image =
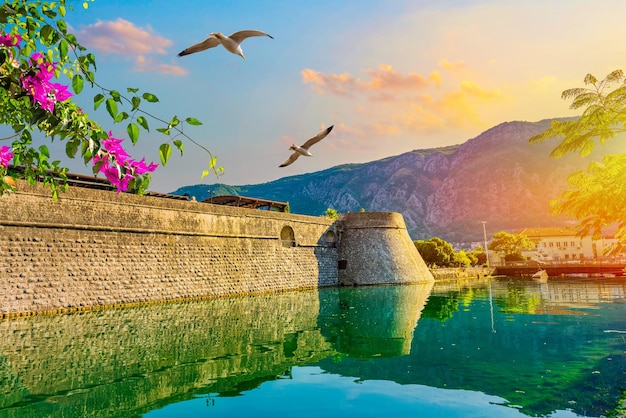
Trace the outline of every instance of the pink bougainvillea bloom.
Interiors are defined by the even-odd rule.
[[[54,65],[42,61],[43,57],[39,52],[31,56],[31,60],[39,65],[38,70],[34,75],[26,76],[22,78],[22,87],[27,90],[32,97],[34,102],[39,103],[42,108],[52,113],[56,102],[63,102],[73,95],[68,91],[68,87],[57,83],[50,83],[50,79],[54,76]]]
[[[123,140],[112,137],[112,133],[108,132],[108,137],[102,140],[103,153],[95,156],[92,161],[94,165],[101,163],[99,171],[103,173],[110,183],[118,189],[118,193],[122,191],[128,191],[129,182],[137,176],[156,171],[159,165],[152,163],[147,165],[144,159],[137,161],[132,159],[121,144]]]
[[[131,169],[132,173],[135,175],[140,175],[155,171],[158,167],[158,165],[154,163],[149,163],[151,164],[146,165],[145,158],[141,158],[143,159],[139,161],[130,161],[128,165]]]
[[[72,93],[68,91],[68,86],[63,85],[58,83],[52,83],[51,85],[53,89],[54,93],[55,99],[58,102],[62,102],[66,100],[73,95],[72,94]]]
[[[122,139],[117,139],[112,137],[112,133],[111,131],[107,132],[109,137],[103,140],[102,139],[102,144],[109,154],[114,156],[117,162],[123,165],[130,157],[130,156],[121,145]]]
[[[8,168],[9,160],[13,159],[14,155],[9,146],[4,146],[0,147],[0,167]]]
[[[19,34],[11,35],[13,34],[7,34],[5,35],[0,35],[0,45],[7,47],[11,47],[15,46],[19,48],[19,44],[21,43],[21,38]]]

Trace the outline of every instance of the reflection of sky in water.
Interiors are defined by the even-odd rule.
[[[241,394],[247,399],[243,403],[237,398],[212,397],[207,405],[207,398],[198,398],[165,407],[144,416],[148,418],[169,417],[193,417],[208,416],[231,417],[253,416],[258,417],[294,416],[301,417],[379,417],[383,416],[396,417],[509,417],[527,417],[512,406],[504,406],[504,399],[479,392],[464,390],[441,389],[420,385],[400,385],[395,382],[371,380],[362,382],[353,377],[345,377],[327,373],[318,367],[295,367],[292,371],[292,379],[283,379],[264,383],[258,389]],[[555,411],[550,417],[573,417],[578,416],[570,411]],[[312,406],[311,399],[317,400]]]

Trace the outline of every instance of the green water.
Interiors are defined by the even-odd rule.
[[[0,417],[218,417],[261,416],[333,417],[418,416],[471,417],[542,416],[563,417],[608,415],[616,406],[626,384],[626,279],[555,279],[544,285],[526,279],[502,278],[421,285],[338,288],[51,316],[0,320]]]

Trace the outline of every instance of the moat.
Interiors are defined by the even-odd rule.
[[[555,279],[544,285],[522,278],[505,277],[417,284],[347,288],[339,287],[187,302],[0,320],[0,417],[89,417],[302,416],[484,416],[603,416],[615,407],[626,384],[626,280],[622,278],[588,279]]]

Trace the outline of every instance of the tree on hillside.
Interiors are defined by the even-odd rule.
[[[533,249],[535,245],[526,235],[520,234],[512,234],[504,231],[501,231],[494,234],[488,248],[502,255],[506,261],[523,261],[522,251],[525,249]]]
[[[562,94],[562,99],[572,99],[571,109],[584,109],[582,114],[576,121],[553,121],[549,129],[540,134],[530,138],[530,143],[540,143],[552,138],[560,138],[561,142],[554,149],[550,155],[556,159],[570,152],[577,152],[582,156],[588,155],[596,145],[596,141],[602,144],[620,133],[626,132],[626,77],[622,70],[615,70],[599,82],[591,73],[585,77],[584,84],[588,87],[567,89]],[[572,215],[579,221],[578,234],[582,236],[591,235],[598,239],[601,235],[603,227],[616,223],[618,227],[616,235],[621,244],[615,250],[623,249],[626,245],[626,154],[605,155],[602,162],[591,162],[586,171],[576,172],[569,176],[568,181],[571,187],[551,203],[554,213],[564,213]]]

